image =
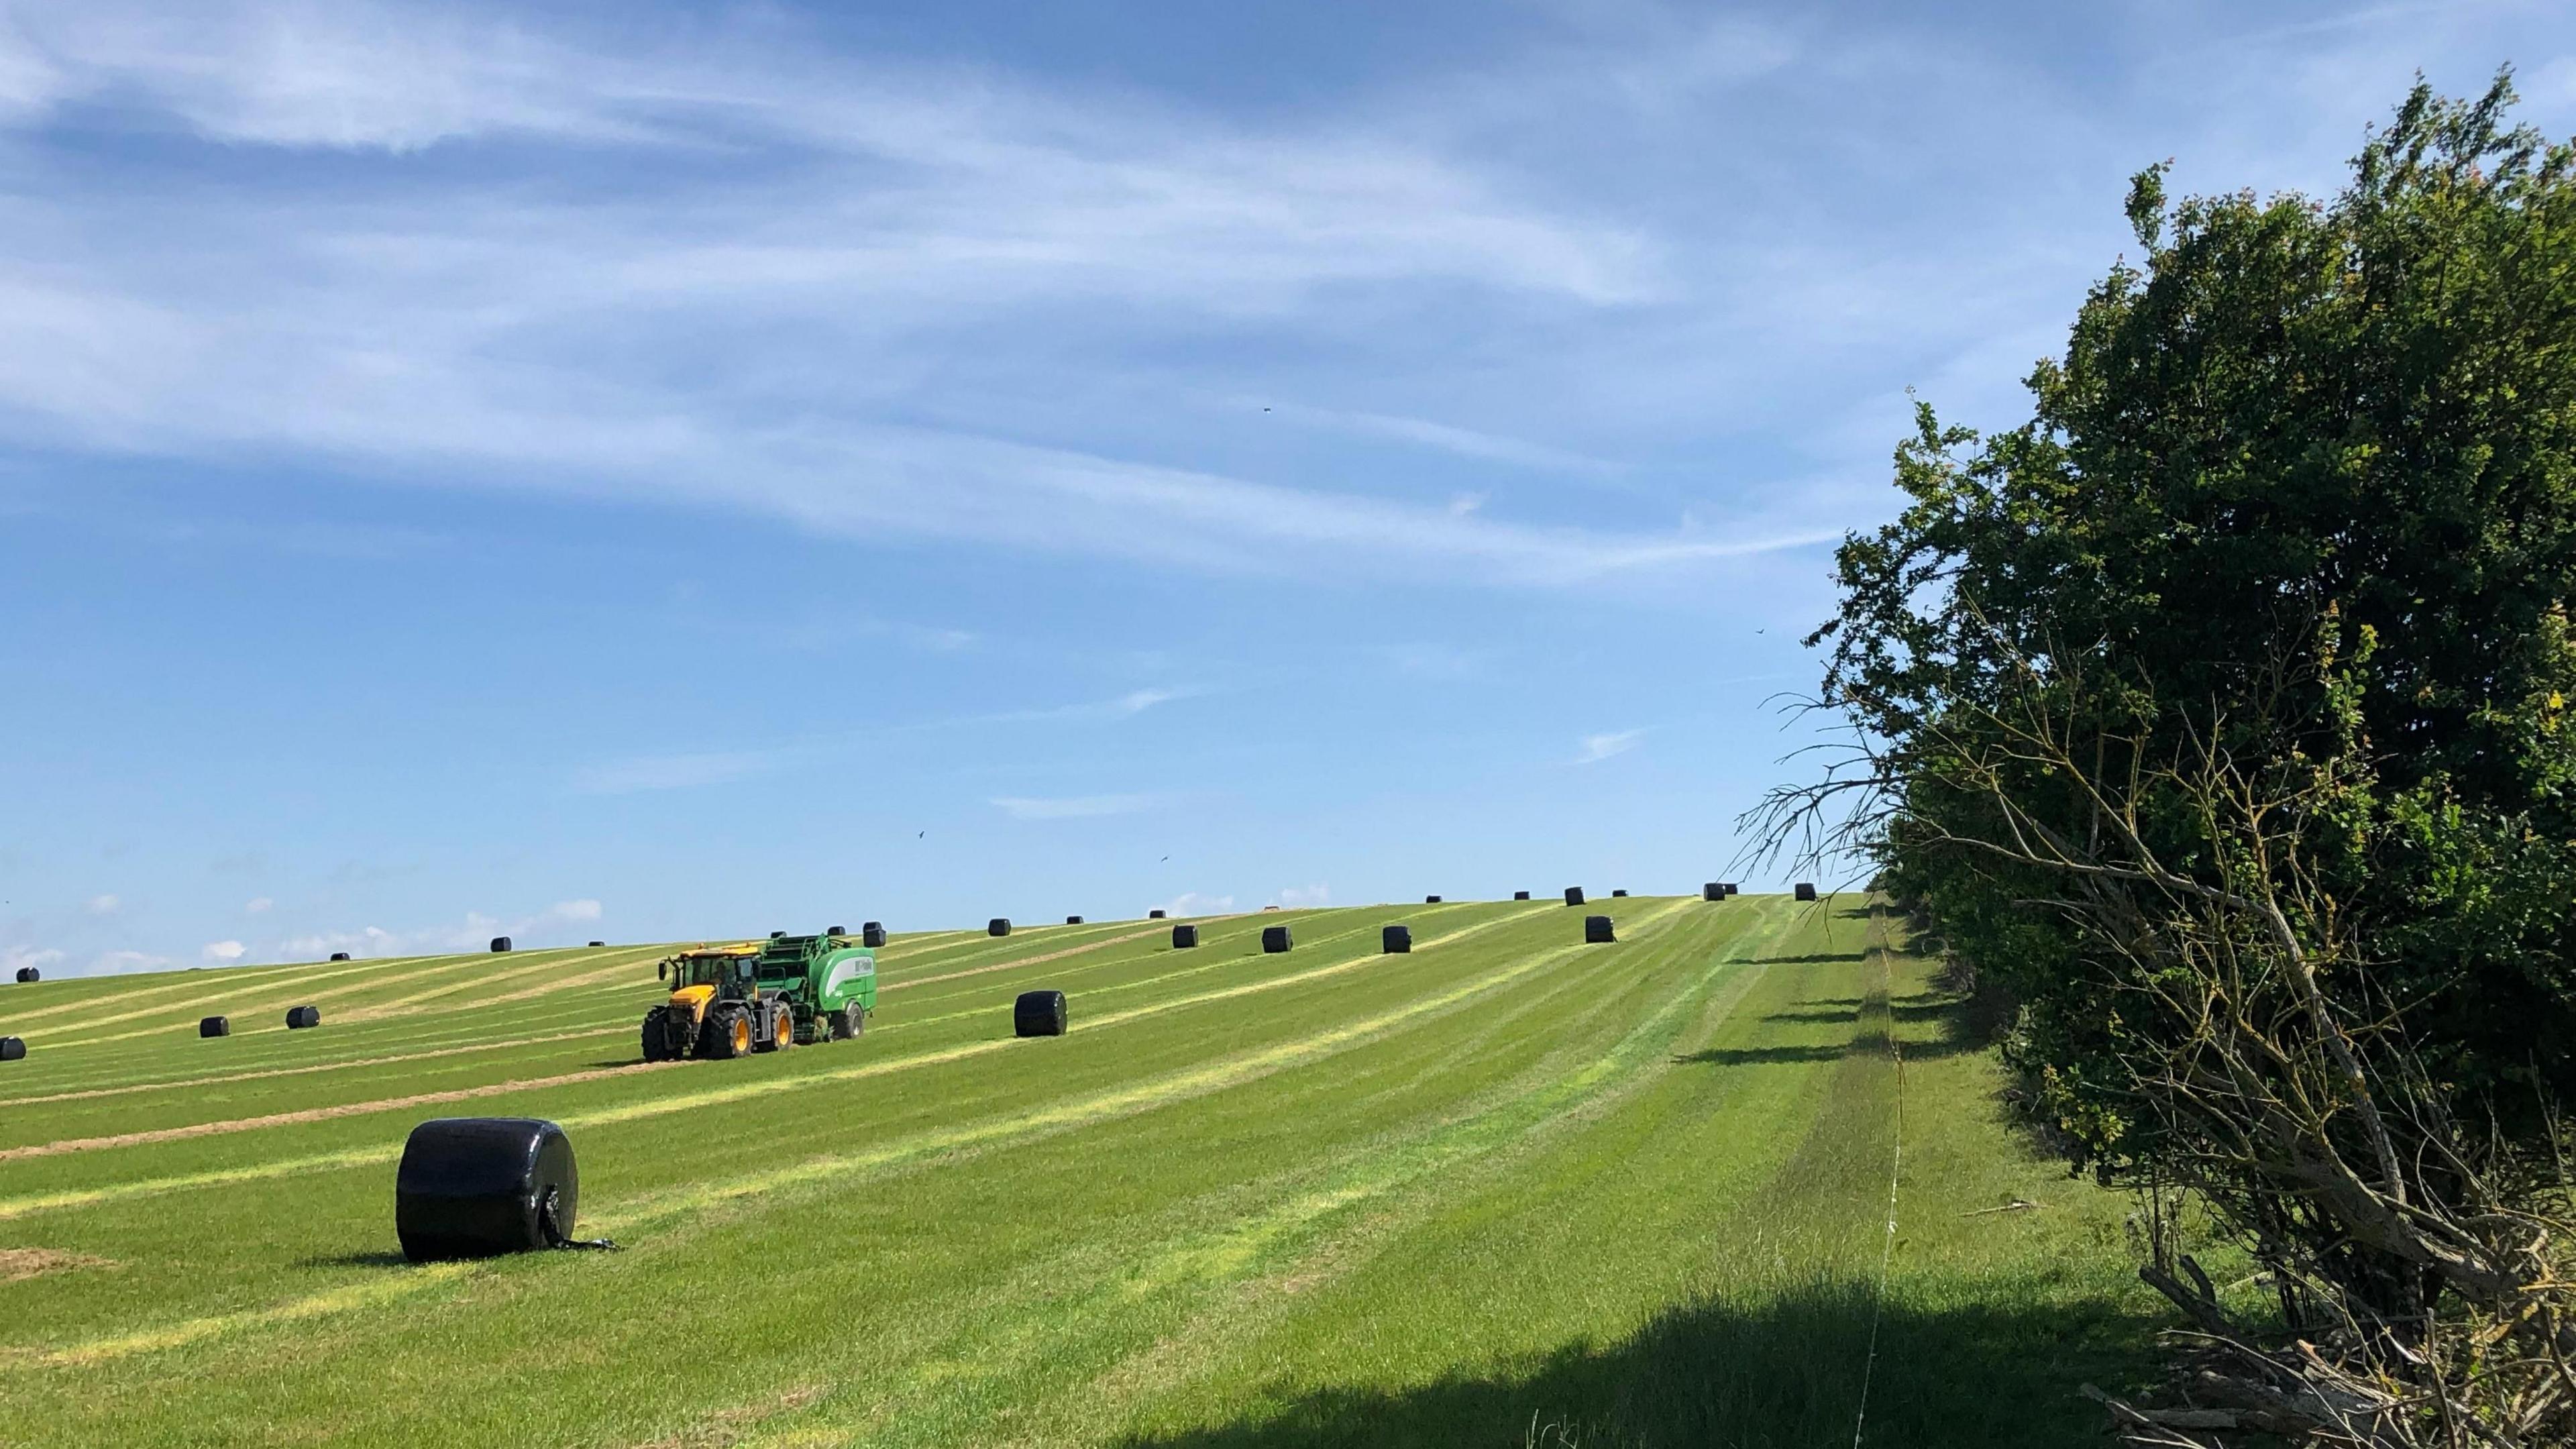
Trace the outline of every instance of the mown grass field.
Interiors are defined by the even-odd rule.
[[[2119,1246],[2123,1205],[2029,1154],[1997,1120],[1992,1060],[1955,1042],[1923,962],[1874,947],[1865,909],[1746,897],[1595,902],[1619,921],[1618,945],[1582,946],[1580,912],[1549,902],[1353,908],[1209,920],[1198,951],[1173,951],[1159,921],[899,937],[883,953],[881,1008],[864,1038],[731,1062],[641,1065],[635,1036],[664,946],[376,961],[0,986],[0,1031],[25,1036],[31,1056],[0,1068],[0,1445],[206,1445],[1850,1445],[1866,1376],[1868,1444],[2060,1445],[2101,1435],[2079,1383],[2133,1383],[2154,1321]],[[581,1226],[625,1248],[414,1268],[395,1251],[393,1167],[409,1127],[437,1115],[538,1115],[564,1123],[580,1153]],[[1074,1024],[1063,1039],[1013,1040],[1010,998],[1034,985],[1067,990]],[[1897,1236],[1880,1300],[1893,1153],[1902,1130]],[[1378,955],[1380,924],[1412,923],[1414,954]],[[1297,949],[1263,956],[1259,927],[1287,921]],[[221,1010],[238,1034],[199,1041],[196,1018]],[[283,1012],[310,1001],[324,1025],[290,1034]]]

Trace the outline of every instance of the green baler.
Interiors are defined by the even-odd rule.
[[[770,940],[682,953],[661,963],[661,975],[674,985],[669,1000],[647,1013],[642,1030],[643,1055],[648,1062],[694,1056],[721,1058],[861,1035],[877,993],[875,953],[837,930],[810,936],[773,935]]]

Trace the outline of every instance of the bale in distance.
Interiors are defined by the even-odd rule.
[[[1817,890],[1814,884],[1806,882],[1798,882],[1794,887],[1794,898],[1800,902],[1812,902],[1818,899]]]
[[[1150,909],[1148,915],[1148,919],[1165,919],[1167,914],[1165,910],[1161,909]]]
[[[1566,906],[1575,907],[1585,904],[1585,895],[1583,889],[1578,886],[1568,886],[1564,892],[1564,901]]]
[[[1727,896],[1731,897],[1741,893],[1738,884],[1730,882],[1724,885],[1724,891]]]
[[[1182,923],[1173,926],[1171,932],[1171,944],[1174,949],[1196,948],[1199,944],[1199,928],[1196,924]]]
[[[12,1061],[24,1059],[26,1053],[26,1048],[22,1038],[14,1036],[0,1037],[0,1061]]]
[[[1409,954],[1412,948],[1412,941],[1409,925],[1391,924],[1382,928],[1382,954]]]
[[[406,1260],[416,1262],[485,1257],[563,1245],[570,1240],[578,1203],[578,1177],[572,1146],[561,1128],[550,1120],[522,1118],[443,1118],[421,1122],[409,1135],[396,1174],[396,1231]]]
[[[1611,892],[1612,898],[1624,898],[1628,896],[1628,891],[1624,889],[1615,889]]]
[[[34,966],[22,966],[15,972],[15,980],[21,984],[38,982],[41,978],[40,969]]]
[[[1066,1031],[1068,1016],[1065,994],[1059,990],[1034,990],[1021,993],[1016,999],[1014,1007],[1014,1030],[1017,1037],[1062,1036]]]
[[[1077,914],[1073,915],[1068,915],[1065,920],[1065,924],[1070,925],[1081,925],[1085,923],[1084,916]]]
[[[200,1019],[199,1030],[201,1038],[212,1038],[229,1036],[230,1029],[228,1017],[220,1015],[212,1015]]]
[[[590,948],[599,948],[604,947],[607,943],[603,940],[592,940],[587,943]]]
[[[887,944],[887,934],[881,922],[870,921],[863,923],[861,935],[862,945],[871,948],[881,948]]]
[[[1724,885],[1716,882],[1710,882],[1703,885],[1703,900],[1707,902],[1714,902],[1721,901],[1725,898],[1726,892]]]
[[[988,924],[988,934],[993,937],[1006,937],[1011,933],[1012,925],[1009,918],[991,918]]]
[[[329,957],[330,962],[345,962],[351,959],[349,952],[333,952]]]
[[[1284,953],[1293,948],[1289,926],[1283,925],[1264,927],[1262,935],[1262,948],[1265,953]]]
[[[489,950],[492,954],[507,953],[513,949],[510,936],[497,936],[491,939]]]
[[[1442,896],[1435,894],[1425,896],[1425,904],[1438,904],[1442,902]]]
[[[289,1029],[306,1029],[319,1026],[320,1014],[317,1006],[308,1004],[291,1007],[286,1014],[285,1023]]]
[[[1612,918],[1606,915],[1588,915],[1585,920],[1585,940],[1587,944],[1613,943],[1615,938]]]
[[[1514,892],[1513,899],[1516,901],[1527,901],[1531,899],[1531,892],[1527,890],[1519,890]]]

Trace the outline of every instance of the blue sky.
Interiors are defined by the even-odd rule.
[[[2126,177],[2170,156],[2179,189],[2323,189],[2418,69],[2454,93],[2515,62],[2533,122],[2576,132],[2576,16],[2554,4],[2311,5],[974,4],[858,8],[85,3],[0,6],[0,959],[66,973],[462,948],[505,930],[528,944],[691,937],[883,919],[895,928],[1537,890],[1679,890],[1733,871],[1736,814],[1797,767],[1770,697],[1816,676],[1795,640],[1827,612],[1830,541],[1889,512],[1888,459],[1914,388],[1955,420],[2004,427],[2023,416],[2019,380],[2123,246]]]

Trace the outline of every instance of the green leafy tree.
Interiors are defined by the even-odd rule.
[[[2556,1111],[2576,1087],[2576,641],[2576,153],[2509,124],[2509,77],[2471,104],[2416,89],[2355,160],[2350,188],[2328,202],[2242,193],[2170,200],[2161,166],[2136,177],[2127,210],[2143,253],[2090,290],[2062,357],[2036,367],[2031,421],[1991,438],[1941,424],[1927,405],[1895,458],[1902,517],[1839,551],[1840,614],[1809,641],[1831,651],[1820,705],[1846,720],[1856,748],[1819,783],[1776,793],[1765,807],[1773,841],[1865,851],[1958,952],[2022,1003],[2006,1053],[2079,1158],[2107,1177],[2186,1188],[2210,1201],[2273,1275],[2284,1333],[2335,1333],[2331,1366],[2238,1374],[2244,1426],[2327,1433],[2261,1395],[2325,1403],[2351,1441],[2448,1442],[2544,1442],[2576,1425],[2530,1378],[2576,1345],[2551,1287],[2564,1255],[2538,1227],[2566,1207]],[[2253,1334],[2160,1251],[2147,1272],[2210,1331],[2251,1352]],[[2534,1328],[2481,1358],[2470,1342],[2518,1315]]]

